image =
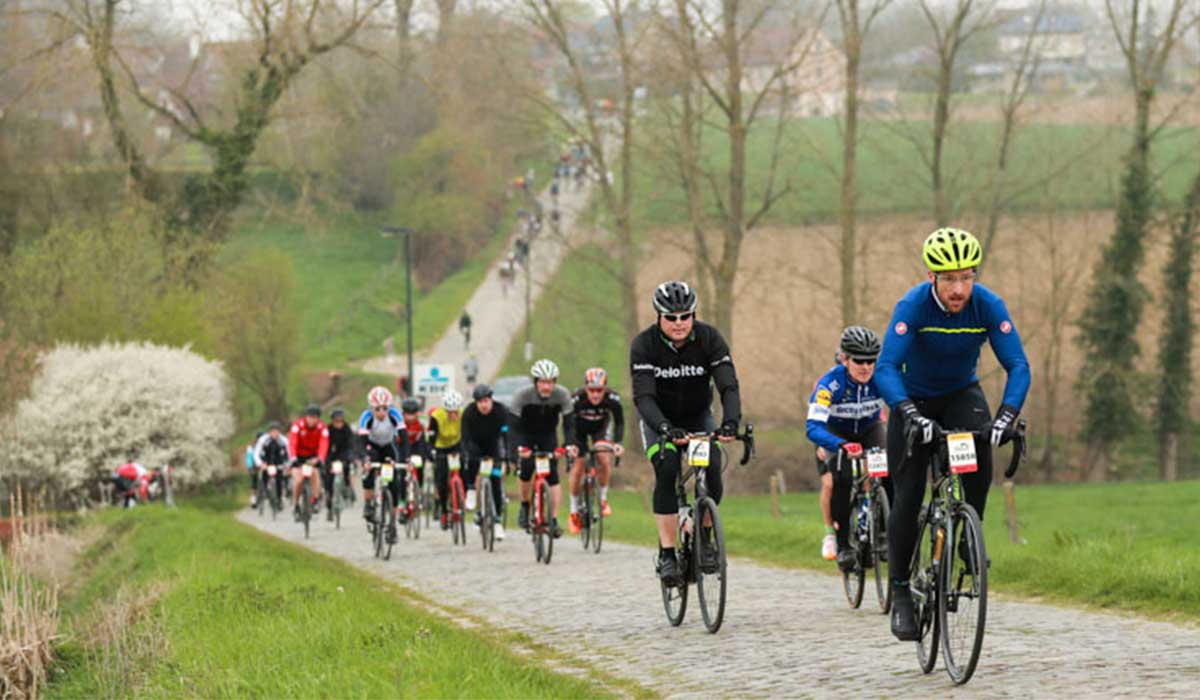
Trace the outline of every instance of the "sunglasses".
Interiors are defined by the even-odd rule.
[[[388,412],[388,408],[385,406],[381,406],[379,407],[375,407],[371,410],[376,413],[384,413]]]
[[[682,322],[690,320],[695,316],[694,312],[685,312],[687,313],[675,314],[663,314],[662,317],[671,322]]]
[[[851,357],[849,359],[856,364],[861,365],[876,365],[876,359],[874,358],[862,359]]]
[[[601,394],[605,392],[605,388],[601,387],[587,387],[586,391],[590,394]]]

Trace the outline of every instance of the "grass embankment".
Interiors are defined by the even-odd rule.
[[[118,632],[116,648],[135,658],[117,658],[111,650],[80,642],[65,646],[48,698],[115,697],[606,697],[605,688],[561,675],[507,650],[502,635],[480,636],[415,608],[410,602],[411,594],[337,561],[273,539],[231,519],[236,499],[227,492],[171,511],[151,506],[130,512],[106,511],[94,519],[106,532],[82,560],[84,582],[68,603],[68,618],[75,631],[95,628],[94,619],[113,600],[123,601],[129,627]],[[138,599],[149,603],[138,613]]]
[[[989,573],[993,591],[1200,621],[1200,547],[1196,547],[1193,528],[1179,525],[1200,519],[1200,480],[1174,483],[1120,483],[1089,485],[1017,486],[1020,535],[1027,544],[1010,543],[1004,522],[1003,495],[998,487],[990,495],[984,533],[993,565]],[[721,512],[731,555],[748,557],[767,564],[834,572],[835,567],[818,556],[823,531],[817,493],[789,493],[780,500],[781,518],[771,517],[769,496],[729,497],[723,500]],[[648,546],[657,545],[652,514],[644,510],[641,494],[615,491],[610,495],[617,516],[606,522],[606,537]]]

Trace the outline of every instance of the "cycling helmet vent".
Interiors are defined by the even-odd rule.
[[[534,379],[557,379],[559,375],[559,368],[554,362],[548,359],[540,359],[531,368],[531,373]]]
[[[653,297],[653,306],[658,314],[669,313],[691,312],[695,311],[697,304],[697,296],[687,283],[680,281],[669,281],[661,284],[656,288]]]
[[[982,249],[977,239],[968,231],[952,228],[940,228],[931,233],[926,239],[923,246],[923,258],[928,269],[934,272],[954,271],[968,269],[979,266],[982,260]]]
[[[856,360],[873,360],[877,358],[881,349],[881,343],[877,334],[871,329],[861,326],[850,326],[845,329],[841,337],[840,348],[842,353]]]

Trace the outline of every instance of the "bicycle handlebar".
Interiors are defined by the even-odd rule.
[[[1010,435],[1001,441],[1001,445],[1009,442],[1013,442],[1013,449],[1009,464],[1004,473],[1005,479],[1011,479],[1018,470],[1022,459],[1026,454],[1027,443],[1026,438],[1027,423],[1025,419],[1018,419]],[[945,449],[947,436],[956,433],[967,433],[979,438],[990,440],[993,423],[989,421],[985,426],[975,430],[948,430],[943,428],[935,421],[931,421],[933,425],[934,443],[938,444],[939,449]],[[911,422],[905,427],[906,455],[911,456],[916,434],[916,427]]]
[[[745,466],[755,454],[754,424],[746,424],[742,433],[733,435],[734,440],[742,443],[743,449],[742,457],[738,465]],[[721,436],[718,432],[687,433],[687,439],[707,439],[711,442],[717,442]],[[666,435],[660,435],[658,440],[659,450],[663,450],[669,441]]]

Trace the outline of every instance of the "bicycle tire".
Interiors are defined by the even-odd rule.
[[[483,551],[493,552],[494,542],[494,516],[493,511],[494,507],[490,476],[486,476],[481,479],[479,493],[480,502],[479,506],[480,520],[479,527]]]
[[[882,487],[876,486],[870,517],[869,538],[871,545],[872,560],[879,610],[885,615],[890,612],[891,604],[890,567],[886,561],[887,551],[887,523],[890,516],[890,503],[886,492]]]
[[[595,510],[593,531],[592,536],[594,553],[599,554],[601,550],[603,535],[603,526],[604,520],[603,509],[602,506]]]
[[[679,626],[685,617],[688,599],[688,578],[686,574],[686,569],[690,564],[689,534],[684,533],[682,521],[677,527],[676,536],[676,556],[679,566],[683,569],[680,584],[676,586],[667,586],[660,577],[660,586],[662,590],[663,602],[668,621],[673,626]]]
[[[415,511],[416,494],[414,480],[410,474],[406,482],[405,494],[406,498],[403,510],[406,516],[405,524],[406,534],[406,538],[411,539],[419,538],[419,520]]]
[[[311,488],[307,479],[302,486],[300,494],[301,500],[301,517],[304,529],[305,539],[309,539],[310,534],[311,512]]]
[[[270,506],[272,511],[272,519],[276,520],[279,513],[282,509],[281,499],[279,495],[280,488],[277,476],[271,478],[269,489]]]
[[[582,497],[579,504],[580,510],[578,514],[580,521],[580,538],[583,549],[587,551],[590,547],[593,505],[593,496],[592,485],[590,476],[585,476],[582,485]]]
[[[333,484],[333,491],[330,506],[332,510],[336,530],[340,530],[341,520],[341,515],[343,507],[344,495],[344,486],[340,481],[340,475],[335,475],[335,480]]]
[[[372,513],[373,517],[372,521],[368,522],[368,529],[371,534],[376,558],[382,559],[383,547],[383,512],[381,508],[381,496],[373,496]]]
[[[856,552],[854,568],[850,571],[842,570],[843,580],[843,587],[847,602],[851,609],[856,609],[860,607],[864,593],[865,583],[865,571],[858,556],[858,551],[860,540],[860,528],[857,516],[861,506],[861,496],[856,488],[850,500],[849,510],[851,524],[849,538],[849,544]]]
[[[529,516],[529,531],[531,534],[535,552],[536,561],[540,563],[543,559],[545,547],[544,540],[545,530],[538,522],[537,516],[541,509],[541,491],[538,489],[533,492]]]
[[[384,492],[382,501],[383,505],[383,517],[381,521],[382,525],[379,529],[382,529],[383,554],[382,559],[386,561],[390,559],[393,547],[393,544],[388,541],[389,539],[388,533],[395,529],[396,521],[395,505],[391,495],[390,489],[386,485],[382,488]]]
[[[981,523],[973,507],[965,503],[961,503],[952,508],[949,520],[947,543],[943,551],[938,612],[944,664],[948,674],[957,686],[969,681],[977,666],[986,629],[987,597],[987,555]],[[963,588],[965,578],[970,579],[968,587]]]
[[[451,522],[454,538],[454,544],[459,545],[466,546],[465,515],[465,488],[460,478],[450,480],[453,493],[452,516]]]
[[[910,573],[910,589],[912,593],[914,608],[914,616],[920,636],[916,642],[918,660],[921,670],[926,674],[930,673],[936,664],[939,642],[940,627],[936,613],[938,589],[936,570],[932,562],[937,526],[928,522],[929,505],[919,515],[917,536]]]
[[[264,517],[268,498],[267,489],[265,484],[266,480],[265,474],[260,474],[259,482],[257,492],[257,512],[260,517]]]
[[[693,564],[696,580],[699,606],[706,629],[714,634],[720,629],[724,618],[727,590],[727,561],[723,529],[716,504],[709,496],[697,500],[695,511],[694,527],[697,534],[692,548]],[[701,566],[701,553],[703,545],[703,537],[702,532],[706,514],[711,516],[712,545],[715,549],[716,566],[712,572],[705,572]]]
[[[540,508],[542,512],[542,523],[541,528],[544,532],[545,536],[545,549],[542,563],[549,565],[551,561],[554,547],[553,516],[551,504],[550,488],[548,482],[543,480],[539,487],[541,493],[540,504]]]

